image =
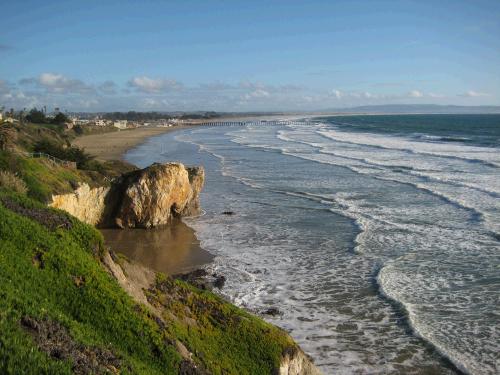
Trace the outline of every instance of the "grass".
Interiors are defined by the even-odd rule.
[[[24,181],[27,187],[29,196],[42,202],[48,202],[53,194],[60,194],[72,192],[78,183],[85,182],[92,185],[94,181],[89,175],[79,170],[74,170],[55,164],[43,158],[28,158],[12,153],[5,151],[0,151],[0,170],[4,170],[14,172]]]
[[[58,374],[71,373],[71,362],[59,361],[40,351],[19,322],[26,316],[41,319],[47,318],[59,322],[66,327],[75,341],[88,347],[96,347],[110,350],[122,360],[122,373],[145,374],[176,373],[180,358],[173,347],[165,342],[165,335],[147,313],[137,307],[131,299],[105,271],[98,260],[98,255],[103,248],[101,235],[93,228],[71,218],[72,227],[68,230],[60,229],[52,231],[35,221],[17,214],[0,205],[0,286],[0,373],[11,374]],[[13,200],[27,208],[35,208],[64,215],[60,212],[48,209],[34,201],[3,192],[0,198]],[[76,285],[76,277],[86,280],[83,285]]]
[[[75,364],[71,357],[62,359],[53,353],[42,350],[44,343],[37,342],[21,322],[31,318],[37,322],[50,322],[51,326],[64,327],[71,340],[70,346],[82,348],[83,352],[112,353],[120,362],[120,374],[178,374],[182,359],[175,349],[175,342],[180,341],[192,352],[194,362],[212,374],[272,374],[278,366],[281,355],[297,346],[285,332],[232,305],[210,292],[201,290],[183,282],[159,274],[157,284],[147,292],[150,303],[163,310],[163,323],[159,322],[146,307],[137,305],[105,270],[99,259],[104,250],[102,236],[97,230],[60,211],[48,208],[35,200],[4,190],[0,190],[0,374],[69,374],[75,372]]]
[[[0,187],[0,374],[57,374],[118,372],[122,374],[175,374],[185,370],[186,360],[181,357],[175,343],[182,342],[192,354],[192,360],[199,368],[213,374],[271,374],[276,372],[282,355],[298,349],[287,333],[234,306],[212,293],[159,274],[156,284],[146,293],[149,301],[162,315],[160,319],[145,307],[136,303],[107,272],[100,260],[105,251],[101,234],[94,228],[61,211],[47,208],[51,195],[72,192],[78,183],[103,184],[104,176],[114,176],[131,169],[122,162],[100,163],[102,170],[87,171],[62,167],[41,159],[27,158],[17,151],[0,151],[0,170],[16,174],[27,186],[26,196],[9,190],[9,184]],[[41,137],[52,136],[52,140],[61,144],[68,141],[63,133],[43,126],[30,125],[25,128],[15,128],[18,134],[16,146],[22,150],[29,150]]]
[[[208,291],[202,291],[184,282],[159,275],[156,287],[150,289],[148,299],[155,305],[165,307],[163,317],[167,324],[167,331],[173,336],[181,340],[194,355],[196,359],[204,364],[212,374],[272,374],[279,366],[281,356],[286,352],[292,352],[298,348],[289,335],[282,330],[264,321],[225,301],[216,295]]]

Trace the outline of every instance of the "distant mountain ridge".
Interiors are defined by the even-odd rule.
[[[491,114],[500,114],[500,106],[468,106],[446,105],[422,104],[393,104],[391,105],[371,105],[334,109],[323,112],[373,114]]]

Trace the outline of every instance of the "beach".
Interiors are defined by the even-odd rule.
[[[210,262],[214,257],[208,252],[201,248],[193,230],[180,220],[174,220],[169,226],[152,229],[102,229],[101,231],[105,239],[106,245],[113,251],[120,254],[153,270],[171,275],[191,271]],[[99,160],[122,160],[127,151],[141,144],[151,137],[177,130],[185,129],[194,125],[180,125],[175,127],[161,128],[138,128],[102,134],[95,134],[83,136],[76,139],[73,144],[84,149]]]
[[[143,142],[147,139],[154,136],[173,131],[187,128],[193,125],[177,125],[179,126],[161,128],[157,127],[147,128],[139,128],[123,130],[108,133],[87,135],[79,137],[74,140],[73,145],[82,148],[88,153],[96,157],[96,159],[103,161],[108,160],[120,160],[127,151]]]

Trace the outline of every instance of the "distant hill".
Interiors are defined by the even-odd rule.
[[[328,111],[321,111],[324,112],[347,113],[382,114],[468,114],[491,113],[500,114],[500,106],[467,106],[445,105],[421,104],[395,104],[393,105],[374,105],[360,106],[348,108],[333,109]]]

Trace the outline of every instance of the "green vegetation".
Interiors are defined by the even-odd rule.
[[[79,183],[85,182],[92,186],[109,184],[109,180],[135,168],[128,164],[120,161],[100,162],[95,160],[83,150],[76,147],[72,147],[70,141],[75,136],[60,129],[53,130],[54,125],[16,124],[0,124],[0,170],[14,174],[23,181],[27,187],[29,196],[42,202],[48,202],[53,194],[69,193],[75,189]],[[62,160],[76,162],[77,170],[57,163],[52,162],[46,158],[33,158],[26,155],[32,152],[41,152]]]
[[[36,108],[32,108],[26,116],[26,121],[37,124],[49,124],[62,125],[69,121],[69,118],[65,114],[60,112],[56,114],[53,118],[46,117],[45,112]]]
[[[47,139],[42,139],[35,144],[33,150],[37,152],[49,154],[59,159],[64,160],[76,162],[78,168],[83,169],[88,169],[93,157],[80,148],[72,146],[68,146],[64,147],[61,145]]]
[[[0,374],[47,374],[119,372],[125,374],[141,374],[180,373],[186,364],[177,351],[175,342],[180,340],[193,354],[192,359],[198,368],[214,374],[270,374],[277,368],[281,354],[296,350],[296,346],[285,332],[233,306],[210,292],[200,290],[183,282],[160,275],[156,285],[147,293],[150,303],[163,311],[161,320],[157,318],[145,307],[135,303],[106,271],[100,260],[104,251],[102,237],[97,230],[58,210],[49,209],[42,204],[19,195],[3,190],[0,194],[0,342]]]
[[[42,202],[48,202],[53,194],[59,194],[68,193],[74,190],[78,183],[86,182],[92,185],[94,182],[89,175],[81,171],[61,166],[54,163],[44,158],[29,158],[13,153],[5,151],[0,151],[0,170],[15,172],[18,177],[26,184],[28,196]]]
[[[109,351],[119,358],[121,372],[151,374],[175,373],[181,359],[173,347],[166,342],[166,336],[144,310],[139,308],[131,299],[105,271],[97,259],[103,250],[102,236],[96,230],[61,212],[49,209],[34,201],[4,192],[0,194],[0,249],[0,374],[57,374],[72,373],[73,358],[58,359],[56,353],[43,353],[21,321],[28,319],[39,321],[56,322],[67,330],[72,340],[90,350],[100,349]],[[49,228],[40,223],[51,222],[50,215],[55,215],[70,224],[63,227]],[[15,213],[4,206],[12,207],[24,215]]]
[[[28,190],[26,185],[23,180],[13,173],[5,170],[0,170],[0,188],[8,189],[21,194],[26,194]]]
[[[122,289],[103,263],[106,252],[101,234],[94,228],[61,211],[49,208],[45,204],[52,194],[70,192],[80,183],[103,184],[105,177],[116,175],[131,168],[119,161],[104,163],[82,159],[78,169],[67,168],[43,158],[26,157],[26,151],[40,150],[54,156],[77,160],[83,155],[69,146],[68,135],[42,125],[0,125],[0,374],[201,374],[275,374],[282,354],[296,352],[297,346],[285,332],[234,306],[212,293],[163,275],[158,275],[156,284],[146,291],[149,306],[137,303]],[[89,163],[97,163],[98,167],[90,171]],[[119,258],[118,265],[128,261]],[[185,348],[193,354],[186,356]]]
[[[181,281],[159,275],[156,286],[148,291],[148,300],[155,306],[160,306],[164,308],[163,319],[167,322],[166,329],[170,335],[179,339],[194,353],[196,359],[203,363],[212,374],[271,374],[278,368],[281,355],[286,352],[291,353],[298,348],[290,337],[285,332],[270,324],[226,302],[219,297],[208,291],[203,291]]]

